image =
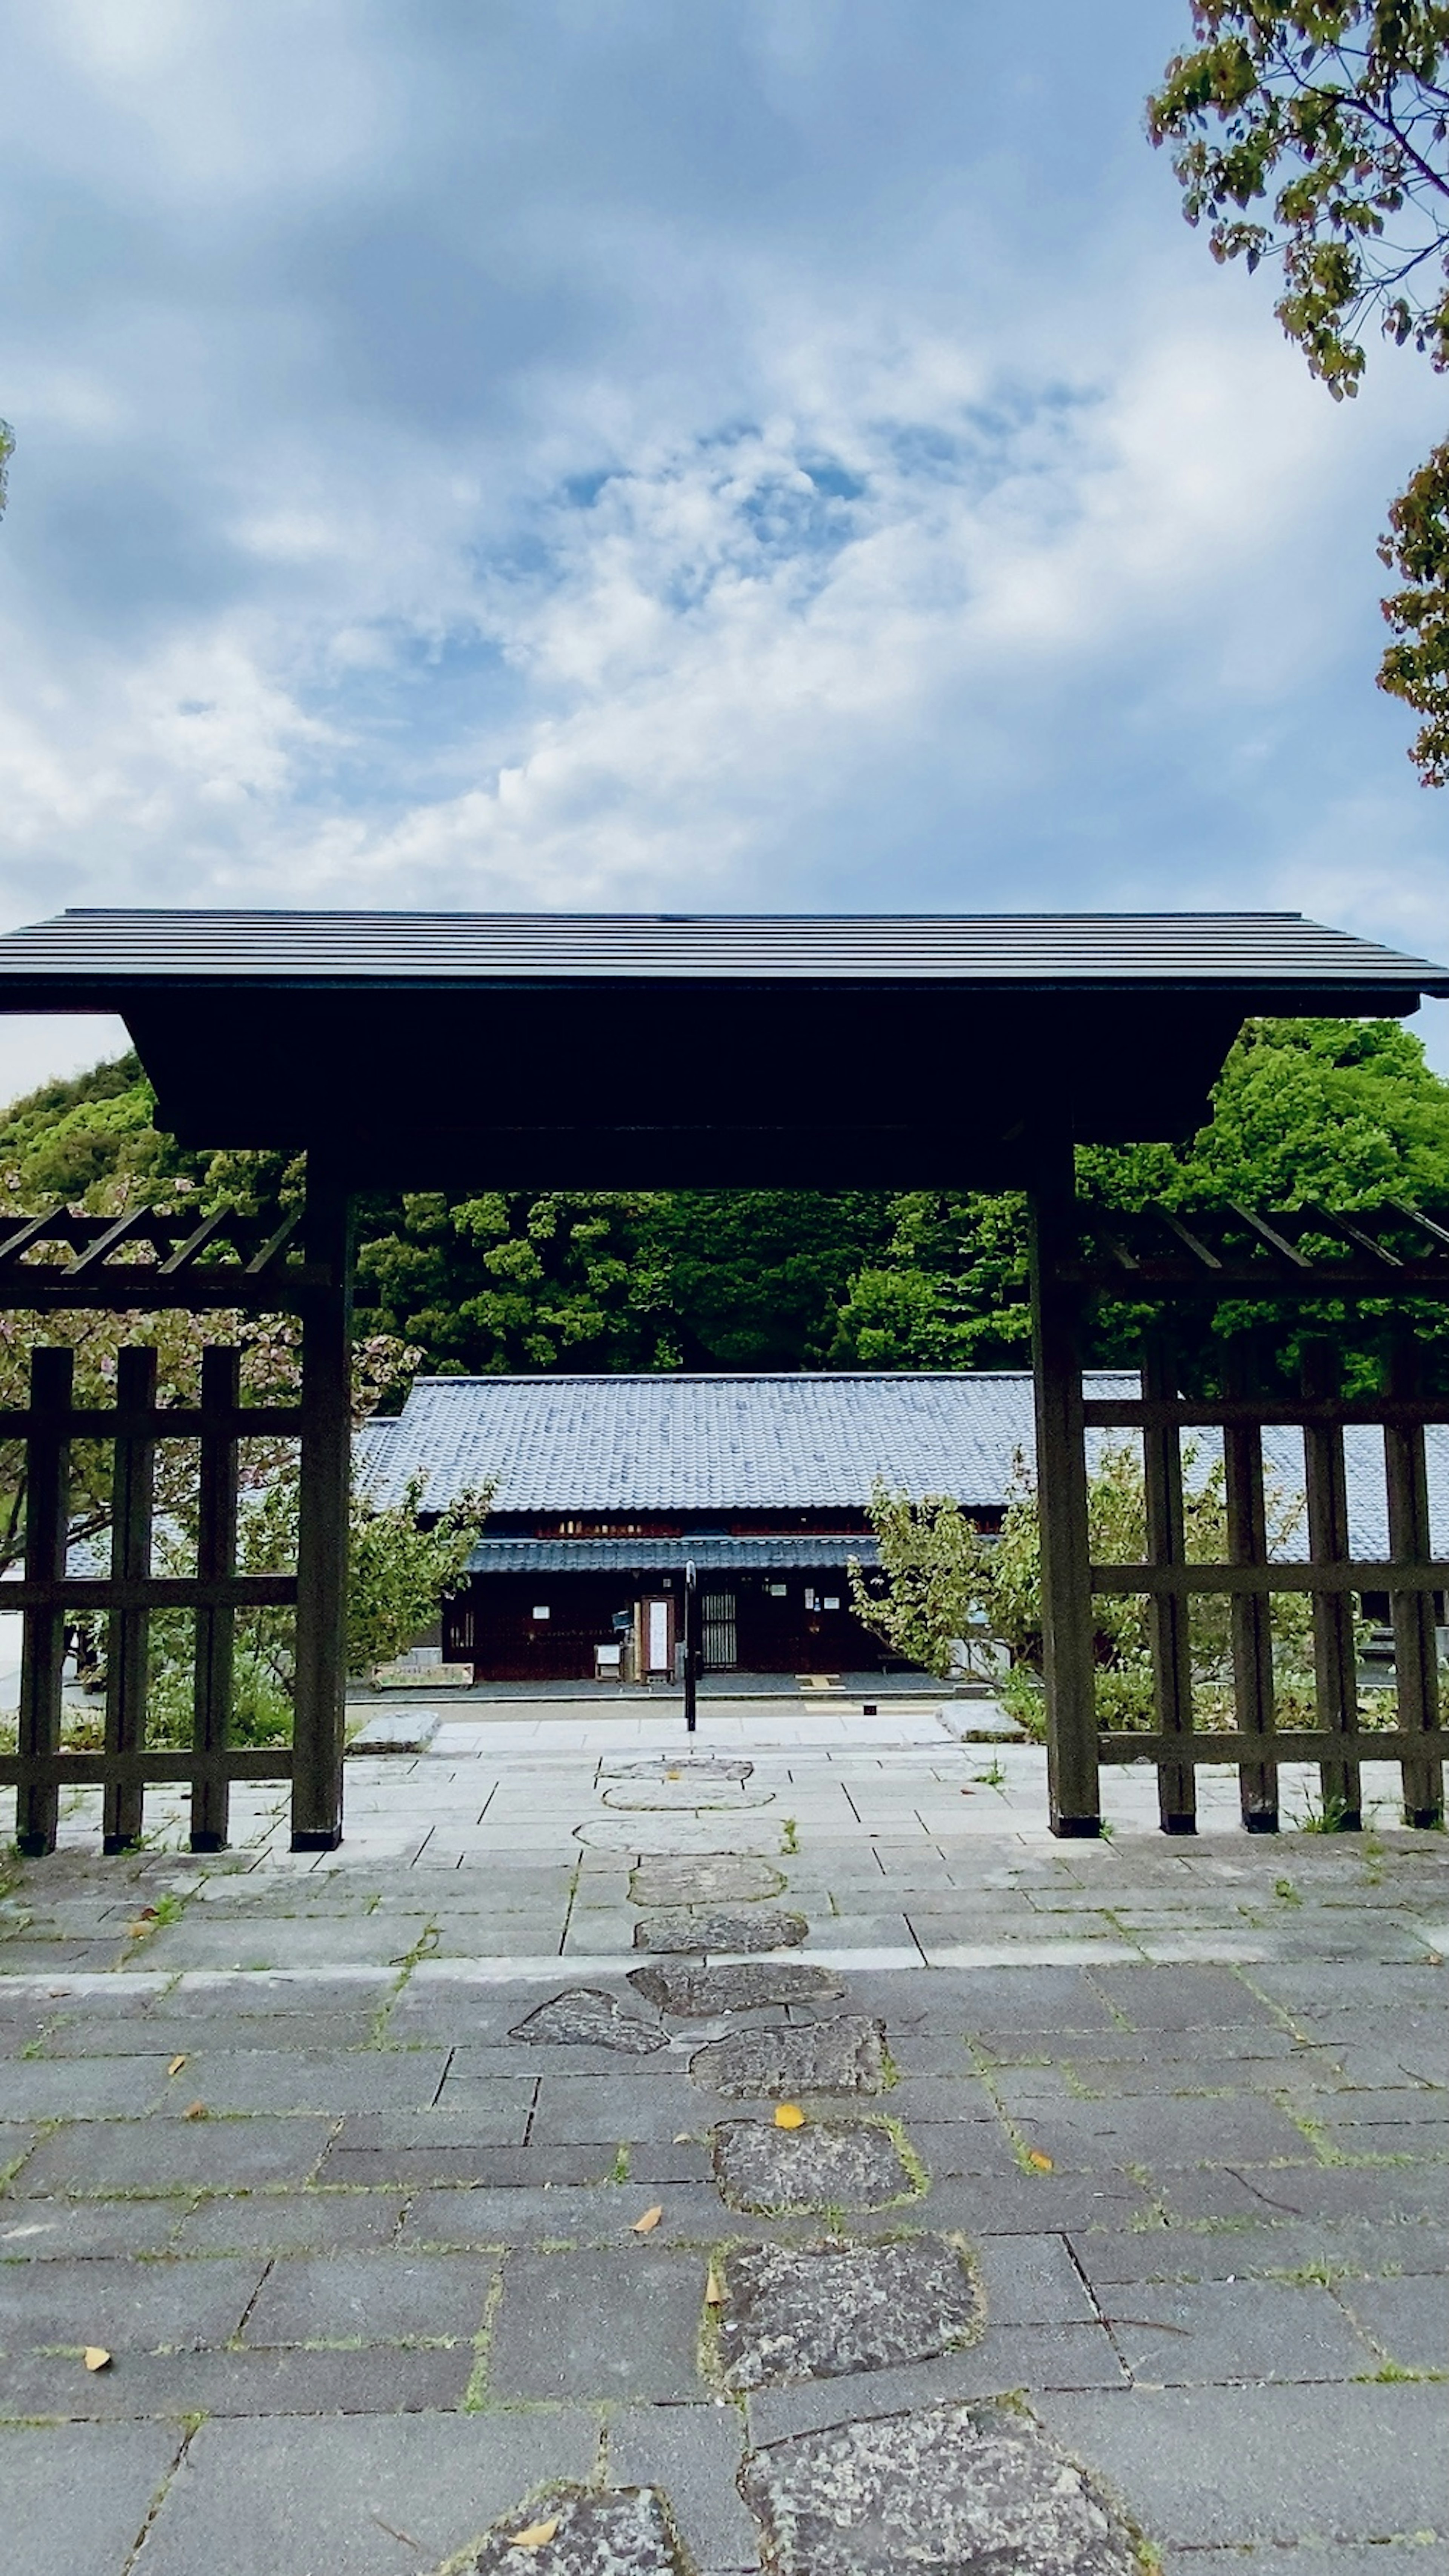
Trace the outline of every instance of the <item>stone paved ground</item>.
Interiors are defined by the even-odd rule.
[[[1232,1781],[1210,1782],[1196,1844],[1153,1835],[1149,1780],[1114,1778],[1115,1837],[1097,1846],[1049,1841],[1037,1753],[956,1741],[963,1710],[789,1710],[708,1711],[694,1767],[668,1714],[447,1721],[428,1756],[354,1763],[344,1851],[294,1861],[262,1792],[238,1804],[239,1849],[214,1862],[164,1849],[175,1811],[157,1799],[158,1849],[102,1863],[85,1799],[55,1860],[16,1870],[0,1916],[0,2352],[1,2563],[41,2576],[422,2576],[446,2563],[574,2576],[615,2567],[842,2576],[889,2567],[1124,2570],[1142,2534],[1172,2567],[1273,2576],[1444,2576],[1446,2540],[1449,1844],[1389,1824],[1359,1838],[1231,1833]],[[806,1940],[761,1956],[747,1928],[772,1912],[804,1916]]]

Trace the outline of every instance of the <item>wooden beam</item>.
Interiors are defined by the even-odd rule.
[[[1438,1658],[1434,1600],[1423,1591],[1391,1591],[1398,1709],[1401,1727],[1423,1737],[1439,1724]],[[1404,1565],[1419,1566],[1431,1556],[1431,1535],[1424,1432],[1421,1424],[1394,1424],[1383,1429],[1390,1554]],[[1405,1822],[1417,1827],[1442,1827],[1444,1816],[1442,1763],[1425,1755],[1404,1761],[1403,1794]],[[1395,1393],[1412,1397],[1422,1382],[1421,1347],[1406,1330],[1397,1337],[1389,1369]]]
[[[350,1334],[351,1260],[350,1206],[344,1188],[330,1177],[309,1168],[305,1230],[309,1260],[325,1267],[332,1282],[327,1295],[313,1300],[304,1317],[292,1831],[292,1850],[329,1850],[341,1841],[351,1446]]]
[[[234,1429],[240,1408],[240,1351],[213,1346],[202,1353],[202,1415],[208,1426],[200,1443],[197,1572],[200,1580],[227,1585],[234,1578],[238,1512],[238,1445]],[[225,1752],[229,1741],[234,1677],[235,1608],[230,1601],[220,1600],[198,1607],[195,1618],[193,1697],[193,1746],[198,1755],[214,1757]],[[229,1823],[228,1772],[213,1769],[193,1779],[189,1842],[193,1852],[218,1852],[226,1847]]]
[[[31,1352],[30,1419],[26,1458],[25,1589],[43,1596],[25,1609],[18,1721],[18,1753],[21,1758],[55,1755],[60,1743],[65,1620],[57,1589],[65,1567],[69,1517],[69,1446],[64,1419],[70,1408],[75,1355],[69,1347],[45,1346]],[[17,1802],[17,1849],[27,1858],[54,1851],[58,1825],[58,1785],[38,1778],[21,1787]]]
[[[1100,1833],[1090,1565],[1077,1293],[1062,1280],[1062,1264],[1077,1247],[1077,1224],[1070,1144],[1044,1160],[1028,1200],[1044,1661],[1048,1730],[1048,1774],[1051,1831],[1062,1837],[1092,1837]]]
[[[145,1584],[150,1577],[153,1509],[154,1444],[145,1430],[118,1434],[113,1443],[111,1569],[113,1582],[124,1585]],[[105,1749],[110,1754],[130,1753],[145,1745],[151,1612],[145,1605],[112,1609],[108,1623]],[[113,1776],[105,1789],[102,1851],[114,1854],[137,1846],[143,1831],[143,1784]],[[155,1408],[157,1353],[151,1345],[123,1347],[117,1355],[117,1415],[146,1418]]]

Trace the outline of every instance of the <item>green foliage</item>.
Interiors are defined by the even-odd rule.
[[[860,1621],[905,1660],[946,1680],[954,1668],[957,1645],[980,1620],[982,1603],[990,1593],[989,1547],[952,1497],[928,1497],[916,1502],[876,1479],[869,1516],[879,1547],[883,1589],[852,1559],[848,1567],[852,1606]]]
[[[1431,0],[1189,0],[1195,47],[1174,57],[1147,110],[1150,139],[1169,144],[1188,222],[1207,223],[1214,258],[1279,265],[1278,319],[1336,400],[1355,394],[1367,362],[1360,331],[1374,317],[1391,342],[1412,342],[1442,372],[1449,361],[1449,8]],[[1410,752],[1426,785],[1449,779],[1444,536],[1449,454],[1440,446],[1393,505],[1381,554],[1409,584],[1383,604],[1400,639],[1384,655],[1378,683],[1428,718]]]
[[[835,1333],[835,1308],[863,1254],[886,1239],[888,1203],[883,1193],[738,1192],[486,1194],[461,1200],[425,1193],[363,1207],[359,1250],[360,1322],[424,1345],[435,1368],[476,1373],[697,1368],[796,1368],[821,1362]]]
[[[411,1194],[394,1203],[371,1203],[362,1210],[358,1260],[361,1321],[423,1345],[434,1368],[475,1373],[652,1368],[677,1364],[665,1283],[647,1240],[652,1201],[645,1194],[599,1193],[495,1194],[451,1200],[440,1194]]]
[[[1449,185],[1445,172],[1449,8],[1426,0],[1190,0],[1195,50],[1175,56],[1147,110],[1152,142],[1170,144],[1188,222],[1207,221],[1215,259],[1278,262],[1284,287],[1276,309],[1286,333],[1303,347],[1311,368],[1338,398],[1354,392],[1367,362],[1356,332],[1373,313],[1391,340],[1412,341],[1442,366],[1449,361]]]
[[[1389,510],[1390,532],[1380,541],[1380,559],[1401,575],[1406,586],[1383,600],[1383,613],[1399,640],[1386,648],[1379,675],[1381,688],[1400,698],[1425,720],[1410,753],[1426,785],[1449,785],[1449,441],[1437,446]]]
[[[1019,1457],[1000,1533],[982,1536],[954,1502],[929,1497],[917,1503],[878,1484],[870,1507],[886,1590],[873,1592],[857,1564],[851,1565],[852,1605],[862,1621],[906,1659],[946,1679],[954,1666],[953,1645],[983,1627],[1010,1650],[1011,1668],[1001,1687],[1002,1702],[1036,1734],[1043,1732],[1044,1708],[1034,1678],[1042,1664],[1040,1520],[1035,1476]],[[1106,1594],[1094,1601],[1098,1722],[1114,1729],[1150,1729],[1155,1720],[1150,1605],[1146,1595]],[[1136,1444],[1103,1443],[1088,1478],[1089,1547],[1094,1563],[1145,1562],[1147,1551],[1146,1497],[1142,1453]],[[1209,1593],[1191,1603],[1190,1648],[1195,1693],[1202,1715],[1232,1726],[1230,1596]],[[1188,1443],[1183,1452],[1185,1549],[1190,1562],[1224,1562],[1228,1555],[1224,1471],[1221,1458],[1206,1459]],[[1275,1676],[1285,1715],[1309,1715],[1313,1691],[1312,1606],[1306,1594],[1282,1594],[1272,1600]],[[1269,1553],[1282,1551],[1298,1526],[1300,1508],[1266,1482]]]
[[[1001,1196],[915,1192],[893,1201],[893,1229],[882,1260],[856,1271],[837,1310],[830,1359],[835,1364],[874,1368],[984,1369],[1029,1365],[1025,1200],[1018,1192]]]
[[[348,1662],[358,1672],[395,1660],[433,1620],[444,1600],[457,1590],[489,1511],[491,1488],[461,1494],[441,1513],[425,1521],[418,1519],[425,1502],[424,1479],[411,1481],[398,1504],[378,1507],[356,1493],[352,1503],[348,1601]]]
[[[1186,1210],[1239,1202],[1280,1207],[1312,1202],[1347,1210],[1402,1196],[1440,1205],[1449,1197],[1449,1087],[1426,1065],[1421,1041],[1395,1021],[1262,1019],[1244,1025],[1214,1089],[1212,1118],[1188,1144],[1079,1148],[1078,1184],[1082,1197],[1104,1208],[1136,1209],[1155,1199]],[[896,1226],[884,1259],[858,1271],[840,1308],[831,1358],[837,1363],[890,1368],[1029,1366],[1025,1203],[1021,1197],[914,1193],[895,1202]],[[1380,1320],[1363,1305],[1349,1318],[1333,1311],[1313,1319],[1365,1373],[1373,1359]],[[1137,1321],[1127,1309],[1099,1315],[1093,1357],[1135,1359]],[[1286,1313],[1266,1320],[1277,1328],[1286,1363],[1294,1360],[1298,1327]],[[1425,1335],[1438,1334],[1438,1320],[1425,1315]]]

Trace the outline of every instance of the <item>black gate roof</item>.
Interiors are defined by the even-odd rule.
[[[1408,1014],[1425,992],[1449,996],[1449,970],[1287,913],[739,916],[77,910],[0,938],[0,1010],[112,1011],[124,1018],[157,1092],[160,1120],[194,1147],[305,1147],[356,1185],[549,1187],[1015,1184],[1053,1143],[1179,1137],[1200,1122],[1227,1047],[1247,1014]]]

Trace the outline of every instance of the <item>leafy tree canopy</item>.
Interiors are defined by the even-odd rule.
[[[1411,341],[1441,371],[1449,367],[1449,7],[1422,0],[1189,0],[1194,46],[1174,56],[1147,110],[1151,141],[1170,145],[1188,222],[1206,225],[1214,258],[1278,267],[1277,317],[1336,399],[1355,393],[1367,363],[1361,332],[1373,320],[1398,345]],[[1411,752],[1426,784],[1445,784],[1449,771],[1449,449],[1437,446],[1396,503],[1379,552],[1405,583],[1383,606],[1397,638],[1380,666],[1380,684],[1427,718]]]
[[[1279,1207],[1311,1202],[1352,1210],[1401,1196],[1443,1205],[1449,1198],[1449,1088],[1426,1065],[1421,1041],[1395,1021],[1259,1020],[1245,1024],[1213,1094],[1214,1115],[1189,1144],[1078,1149],[1080,1193],[1105,1207],[1136,1208],[1156,1199],[1186,1209],[1234,1200]],[[920,1193],[895,1201],[896,1227],[884,1261],[861,1265],[840,1308],[832,1355],[837,1364],[889,1368],[1024,1367],[1029,1347],[1025,1203],[1022,1197]],[[1107,1316],[1097,1355],[1114,1358],[1126,1351],[1129,1319]],[[1376,1328],[1368,1318],[1361,1338],[1367,1343]]]

